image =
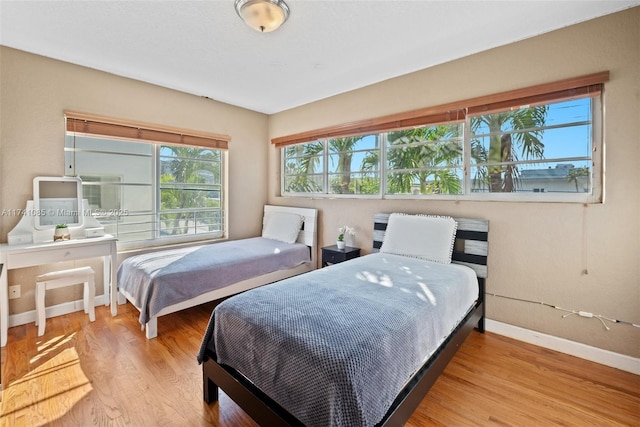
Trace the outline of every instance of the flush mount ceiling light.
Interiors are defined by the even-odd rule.
[[[287,19],[289,15],[289,9],[285,2],[281,0],[235,0],[235,10],[245,23],[255,30],[261,32],[270,32],[275,30],[281,26]]]

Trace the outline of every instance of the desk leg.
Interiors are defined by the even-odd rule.
[[[110,267],[110,290],[109,294],[110,299],[111,311],[112,316],[117,316],[117,296],[118,292],[117,285],[117,270],[116,266],[117,262],[117,248],[116,243],[114,240],[111,245],[111,252],[109,265]],[[107,264],[105,261],[105,276],[107,273]]]
[[[110,306],[111,282],[111,256],[103,256],[103,284],[104,290],[103,289],[104,306]]]
[[[5,264],[4,260],[0,259],[0,282],[0,347],[5,347],[7,342],[8,326],[8,273],[6,268],[4,268]]]

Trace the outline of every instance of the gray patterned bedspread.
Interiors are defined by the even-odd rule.
[[[125,260],[118,269],[117,276],[118,287],[140,311],[139,321],[143,326],[163,308],[198,296],[204,293],[247,279],[272,272],[295,267],[311,260],[309,247],[301,243],[290,244],[258,237],[149,253],[134,256]]]
[[[477,298],[478,288],[476,276],[470,268],[454,264],[446,265],[390,254],[372,254],[249,291],[226,300],[215,308],[198,356],[199,363],[206,359],[207,349],[215,352],[218,363],[235,368],[307,426],[373,426],[381,420],[397,395],[409,379],[445,339],[469,310]]]

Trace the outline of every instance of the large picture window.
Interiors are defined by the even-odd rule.
[[[500,94],[487,100],[470,100],[445,107],[450,110],[408,113],[401,117],[389,117],[353,125],[349,128],[322,129],[314,134],[331,136],[305,143],[298,141],[314,136],[313,132],[285,137],[273,142],[282,147],[283,179],[282,194],[299,196],[312,195],[348,196],[360,195],[385,198],[426,198],[517,201],[602,202],[602,124],[601,83],[580,85],[584,78],[575,87],[547,92],[542,90],[511,99]],[[379,132],[339,137],[339,132],[377,128]],[[606,80],[607,75],[585,76],[594,80]],[[566,85],[570,83],[561,82],[552,87]]]
[[[136,138],[131,135],[118,135],[116,130],[109,131],[109,122],[100,126],[88,124],[86,120],[67,117],[67,127],[65,153],[67,175],[79,176],[83,182],[83,193],[88,201],[91,214],[105,227],[105,232],[116,236],[121,246],[127,247],[148,246],[190,240],[223,236],[225,231],[224,192],[224,151],[216,146],[226,147],[221,141],[208,147],[174,143],[163,143],[168,139],[159,132],[148,138]]]

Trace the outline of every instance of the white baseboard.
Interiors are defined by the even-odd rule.
[[[46,318],[58,316],[78,311],[83,311],[84,307],[83,300],[78,300],[51,306],[45,308]],[[9,315],[8,323],[8,327],[12,327],[36,322],[36,311],[34,310],[29,311],[13,315]],[[105,303],[105,295],[97,295],[94,303],[96,307]]]
[[[640,359],[598,348],[590,346],[580,343],[530,330],[489,319],[485,319],[485,330],[491,332],[560,352],[636,374],[640,376]]]

